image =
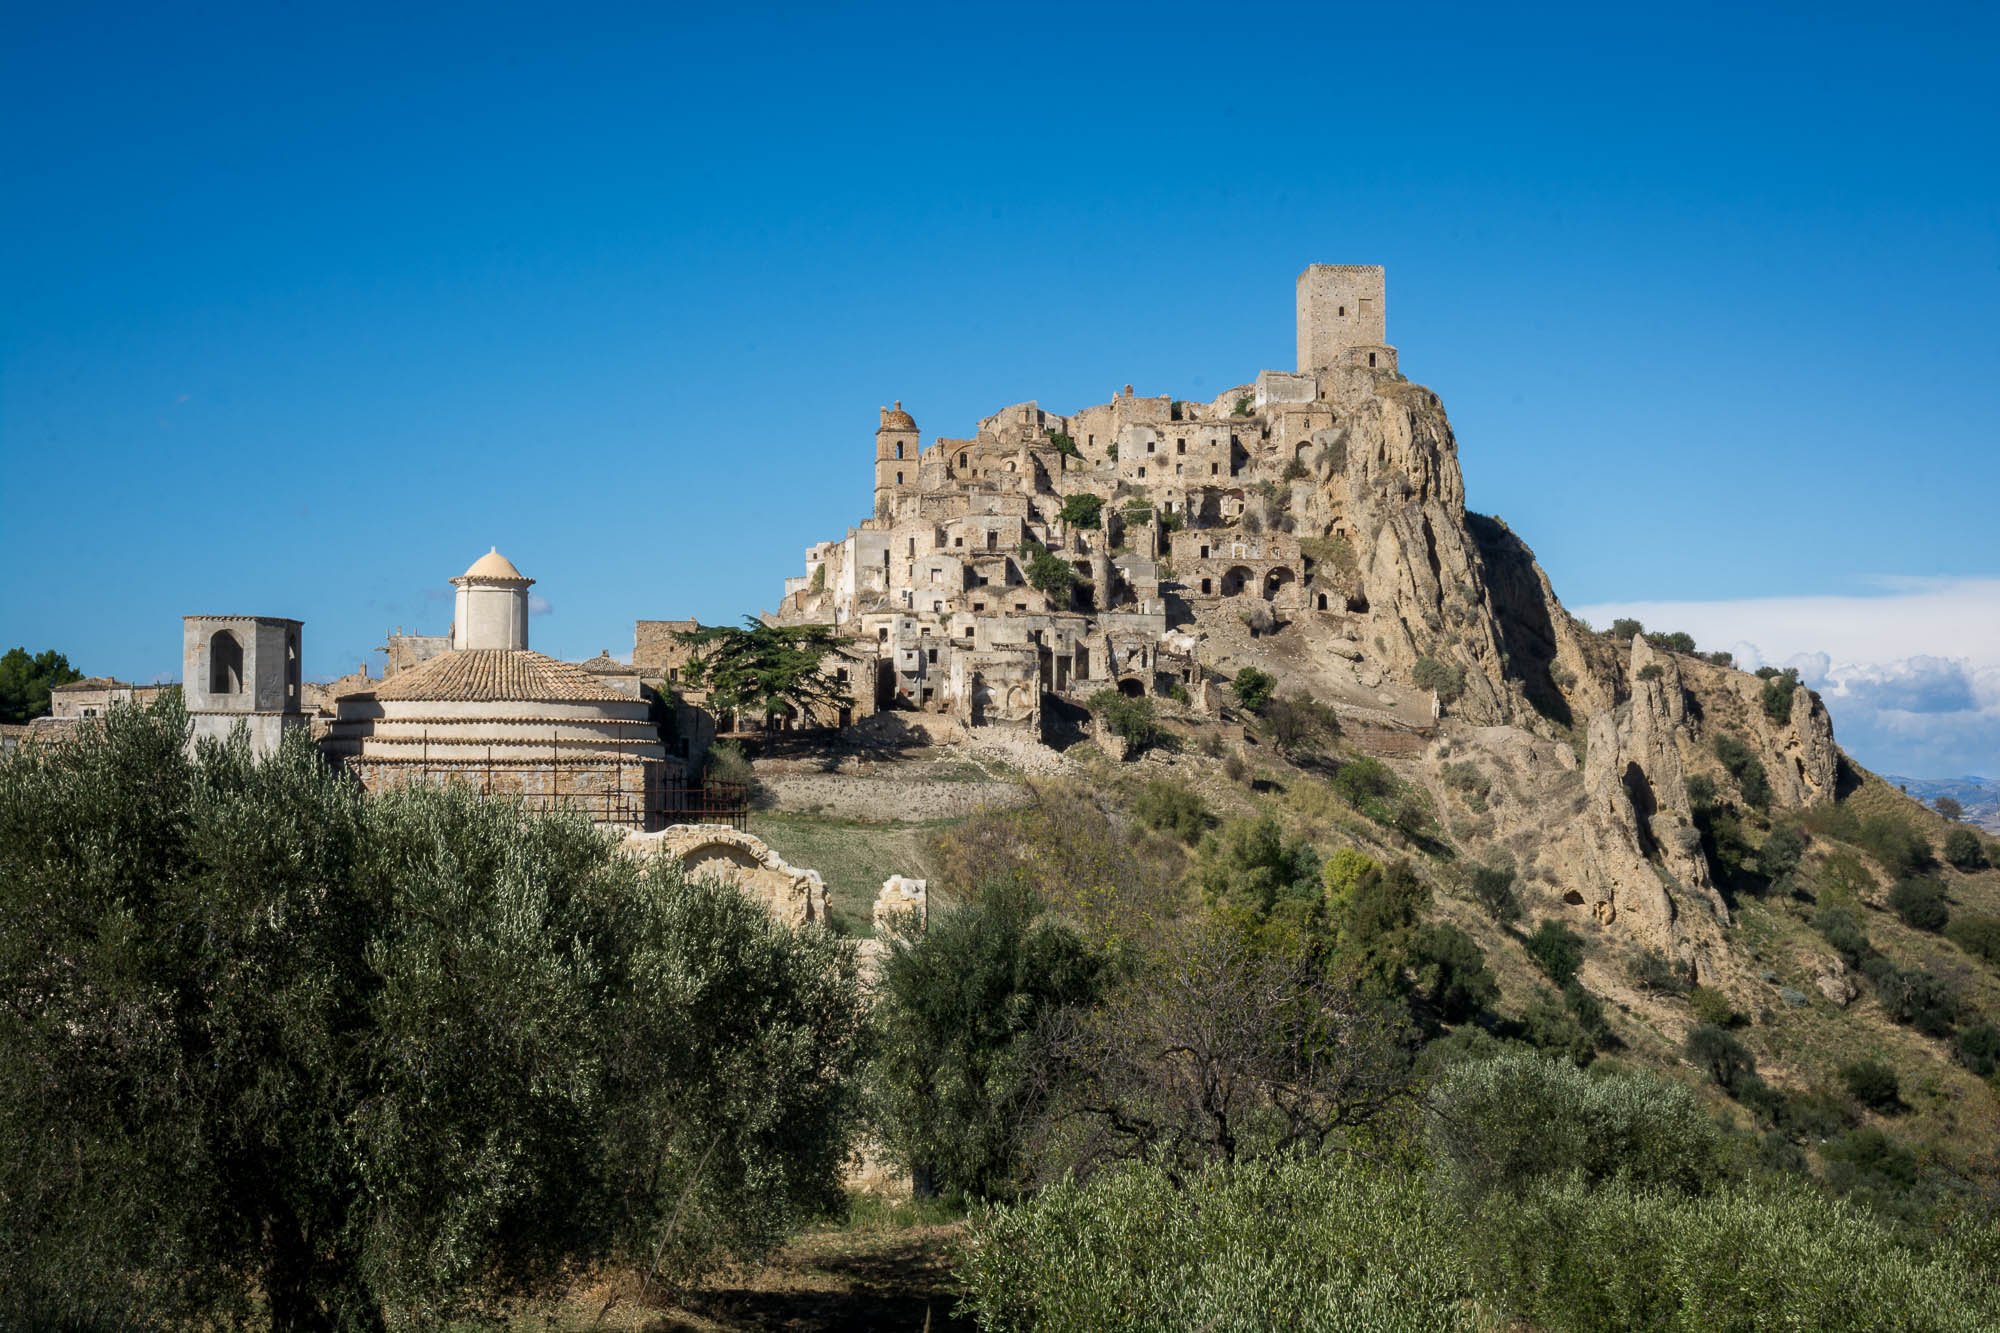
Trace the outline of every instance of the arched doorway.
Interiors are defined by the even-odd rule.
[[[1249,568],[1242,566],[1234,566],[1225,571],[1221,579],[1220,592],[1223,597],[1231,597],[1239,595],[1252,581],[1254,576]]]
[[[208,645],[209,667],[208,692],[212,695],[234,695],[242,692],[243,653],[241,645],[230,630],[218,630],[212,635]]]

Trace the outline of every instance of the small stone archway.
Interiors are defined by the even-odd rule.
[[[1265,600],[1275,600],[1286,588],[1294,585],[1296,581],[1293,573],[1288,567],[1278,566],[1268,571],[1264,577],[1262,585],[1262,594]]]
[[[1247,566],[1232,566],[1223,573],[1220,584],[1220,595],[1224,597],[1233,597],[1241,594],[1254,580],[1253,572]]]
[[[1118,692],[1125,697],[1134,698],[1144,697],[1146,691],[1145,683],[1137,677],[1127,676],[1118,680],[1117,685]]]
[[[827,922],[826,889],[818,871],[793,867],[755,835],[718,824],[676,824],[654,833],[628,833],[623,845],[626,850],[642,856],[664,854],[678,860],[689,879],[709,879],[738,888],[756,900],[778,921],[792,925]]]

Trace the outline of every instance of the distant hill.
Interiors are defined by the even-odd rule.
[[[1910,795],[1928,805],[1940,797],[1952,797],[1963,807],[1965,820],[1993,833],[2000,834],[2000,780],[1969,776],[1950,778],[1925,779],[1896,776],[1886,776],[1885,781],[1904,789]]]

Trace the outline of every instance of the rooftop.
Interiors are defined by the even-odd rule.
[[[584,669],[529,650],[475,649],[447,653],[407,669],[371,688],[346,697],[357,699],[447,701],[479,701],[632,702],[631,697],[606,688]]]

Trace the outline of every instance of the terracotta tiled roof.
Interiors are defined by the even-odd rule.
[[[581,669],[594,675],[634,675],[641,674],[641,668],[633,665],[621,662],[609,655],[608,651],[603,651],[598,655],[579,664]]]
[[[347,697],[383,700],[632,702],[631,697],[607,689],[581,668],[529,650],[478,649],[449,652],[401,672],[369,691]]]
[[[76,681],[52,687],[52,692],[98,690],[112,688],[131,689],[129,684],[112,678],[102,677],[88,677]]]

